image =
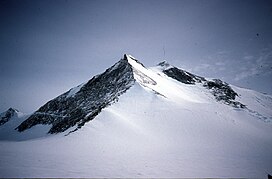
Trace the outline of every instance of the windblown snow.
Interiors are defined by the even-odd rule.
[[[38,125],[20,133],[14,129],[28,116],[16,117],[0,126],[0,177],[108,177],[112,178],[127,177],[133,178],[138,177],[199,177],[203,178],[214,177],[231,177],[264,178],[268,173],[272,173],[272,129],[272,97],[254,91],[233,86],[230,87],[239,95],[234,99],[247,107],[243,108],[235,107],[216,100],[210,89],[204,88],[202,82],[192,85],[182,83],[166,75],[163,71],[162,66],[147,68],[131,56],[127,54],[127,59],[132,68],[134,77],[137,82],[119,97],[118,101],[106,107],[92,120],[84,125],[80,130],[70,133],[74,128],[59,134],[47,134],[45,129],[49,130],[47,125]],[[83,86],[79,86],[70,90],[69,95],[74,96]]]

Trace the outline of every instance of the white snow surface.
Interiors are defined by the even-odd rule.
[[[139,84],[145,88],[158,93],[170,100],[178,102],[178,103],[189,102],[203,103],[203,101],[202,97],[191,91],[191,87],[185,84],[178,82],[177,81],[173,79],[168,77],[161,71],[159,67],[157,68],[159,69],[153,68],[147,69],[140,64],[135,61],[133,57],[129,55],[128,58],[128,62],[132,65],[134,73],[134,77]],[[200,90],[203,88],[199,89],[197,85],[195,88]],[[199,93],[200,91],[196,92]]]
[[[67,132],[54,135],[45,135],[44,131],[32,131],[36,136],[31,139],[11,137],[4,140],[6,133],[16,133],[17,137],[30,131],[19,133],[6,127],[8,125],[15,126],[9,122],[0,127],[0,177],[103,177],[118,178],[128,177],[132,178],[145,177],[158,177],[163,178],[168,177],[199,177],[203,178],[212,177],[232,177],[265,178],[267,173],[272,173],[272,126],[271,121],[272,97],[246,89],[231,86],[239,95],[238,100],[247,105],[248,109],[238,109],[216,101],[209,91],[200,85],[188,85],[180,83],[164,75],[159,68],[145,68],[135,61],[130,55],[129,62],[133,67],[134,75],[137,83],[119,98],[118,102],[106,108],[92,121],[85,124],[81,129],[66,136]]]
[[[70,89],[69,92],[66,97],[68,98],[69,97],[73,97],[79,90],[80,92],[80,89],[87,83],[83,83],[75,87]]]

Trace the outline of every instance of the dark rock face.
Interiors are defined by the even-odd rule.
[[[175,67],[171,67],[173,68],[170,68],[163,70],[163,74],[164,73],[168,76],[174,79],[175,79],[180,82],[187,84],[195,84],[196,82],[201,83],[203,81],[205,81],[205,78],[197,76],[183,70],[179,69]],[[161,65],[161,64],[162,63],[158,64]]]
[[[217,101],[222,101],[226,104],[239,108],[245,108],[246,106],[241,103],[237,101],[235,101],[235,97],[239,95],[226,83],[218,79],[212,80],[214,81],[209,81],[204,78],[190,73],[175,67],[171,67],[169,68],[170,65],[166,62],[162,62],[158,64],[161,66],[166,67],[163,71],[166,75],[182,83],[193,85],[196,83],[202,83],[204,87],[210,89],[212,93],[215,97]]]
[[[0,122],[0,126],[4,124],[10,120],[16,113],[17,111],[18,113],[18,111],[12,108],[9,108],[7,111],[1,114]]]
[[[225,102],[225,103],[233,106],[239,108],[243,108],[247,107],[239,102],[235,101],[235,97],[239,95],[225,82],[222,82],[222,81],[218,79],[214,79],[213,81],[206,81],[204,85],[204,87],[205,87],[212,90],[213,95],[215,96],[216,100]]]
[[[84,85],[80,89],[79,91],[72,95],[70,95],[72,89],[67,92],[48,102],[17,127],[16,129],[21,132],[38,124],[52,124],[52,127],[49,131],[49,133],[57,133],[62,132],[73,126],[77,125],[76,130],[80,128],[87,122],[91,120],[101,112],[101,110],[115,101],[118,100],[118,97],[131,87],[135,82],[133,75],[133,71],[131,66],[128,62],[125,55],[125,57],[103,73],[94,77]]]

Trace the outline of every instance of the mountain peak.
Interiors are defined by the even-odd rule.
[[[33,126],[39,124],[43,124],[52,125],[51,130],[50,128],[49,133],[55,133],[62,132],[66,130],[71,127],[76,126],[76,130],[80,128],[87,122],[93,119],[100,113],[102,109],[110,105],[118,100],[119,96],[128,90],[134,84],[135,80],[133,75],[133,71],[131,63],[131,57],[125,54],[123,59],[122,59],[109,68],[103,73],[95,76],[86,83],[71,89],[65,93],[50,101],[41,107],[33,114],[16,128],[20,132],[32,127]]]
[[[4,124],[10,120],[13,116],[18,116],[19,111],[18,110],[13,108],[9,108],[8,110],[0,114],[0,126]]]
[[[128,60],[129,56],[129,54],[124,54],[124,58],[122,59]]]
[[[65,93],[48,102],[40,108],[16,128],[20,132],[39,124],[53,125],[52,126],[48,133],[56,133],[63,132],[74,126],[76,130],[82,127],[87,122],[92,120],[105,108],[118,100],[120,95],[124,93],[136,83],[137,83],[149,91],[174,101],[178,99],[196,102],[201,102],[201,99],[195,95],[190,93],[186,94],[182,92],[179,85],[165,77],[165,75],[177,81],[187,85],[194,85],[197,83],[202,84],[203,88],[208,88],[214,95],[218,101],[224,101],[228,104],[240,105],[235,100],[236,93],[226,84],[218,81],[214,82],[209,82],[204,78],[190,73],[170,65],[166,60],[158,64],[158,71],[154,71],[150,68],[146,68],[142,63],[132,56],[124,53],[124,57],[101,74],[95,76],[87,82],[69,90]]]
[[[20,112],[16,109],[11,107],[6,111],[9,111],[13,113],[18,112],[16,113]]]

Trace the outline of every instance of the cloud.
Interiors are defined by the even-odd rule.
[[[201,63],[192,68],[192,72],[199,73],[203,73],[204,70],[207,73],[204,75],[213,76],[218,76],[213,74],[215,74],[219,72],[225,71],[226,69],[226,62],[228,62],[228,56],[229,52],[225,51],[219,51],[214,54],[207,56],[203,58],[202,63]]]
[[[257,68],[252,68],[246,71],[243,71],[235,76],[234,80],[237,81],[250,77],[258,74],[258,72]]]
[[[235,81],[239,81],[256,75],[268,75],[272,73],[272,47],[268,47],[270,48],[266,48],[261,51],[259,56],[257,57],[247,55],[242,58],[247,61],[246,66],[240,68],[241,70],[241,72],[237,74],[236,75],[234,79]]]
[[[223,62],[216,62],[215,65],[220,66],[224,66],[226,64]]]
[[[242,58],[245,60],[250,60],[254,59],[254,56],[250,55],[247,55]]]
[[[244,56],[238,57],[232,52],[223,51],[219,51],[216,53],[209,55],[205,57],[201,60],[194,67],[190,68],[191,72],[206,77],[217,78],[233,83],[239,82],[240,80],[244,80],[251,77],[258,76],[262,78],[267,77],[272,79],[272,46],[264,49],[259,52],[259,54],[245,54]]]
[[[207,70],[211,68],[211,65],[206,63],[201,63],[203,64],[200,64],[196,66],[192,69],[192,71],[199,72],[205,70]]]

